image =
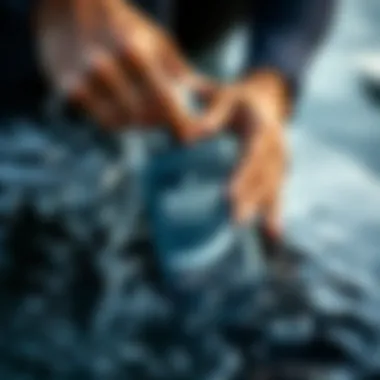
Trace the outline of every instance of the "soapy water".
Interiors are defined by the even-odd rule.
[[[61,380],[65,379],[112,380],[132,379],[193,380],[284,379],[295,380],[376,379],[380,377],[380,298],[376,289],[367,288],[328,269],[304,253],[286,249],[273,257],[259,276],[239,283],[224,278],[197,308],[183,308],[183,304],[168,297],[161,283],[151,244],[145,237],[141,225],[137,222],[144,209],[140,190],[134,180],[144,162],[143,143],[138,135],[129,134],[112,137],[89,127],[72,123],[58,127],[35,121],[3,121],[0,139],[0,211],[1,215],[0,298],[0,379]],[[228,260],[219,264],[226,274],[232,264]],[[233,318],[222,318],[226,310],[234,310]]]

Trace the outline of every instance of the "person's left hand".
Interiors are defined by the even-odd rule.
[[[230,191],[234,214],[237,221],[243,223],[247,222],[257,215],[262,216],[268,232],[274,237],[279,237],[281,230],[279,219],[279,197],[282,186],[286,161],[285,136],[284,126],[288,112],[288,98],[285,83],[277,73],[262,71],[254,74],[242,82],[222,86],[211,94],[211,99],[203,117],[203,123],[210,132],[215,132],[225,127],[230,127],[237,131],[242,138],[245,148],[241,163],[231,181]]]

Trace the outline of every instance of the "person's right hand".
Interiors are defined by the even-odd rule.
[[[137,9],[122,0],[40,0],[37,16],[37,33],[43,69],[50,79],[55,89],[72,101],[84,108],[100,125],[113,128],[131,124],[167,124],[173,127],[176,135],[184,141],[192,141],[202,136],[203,132],[195,117],[191,114],[183,100],[183,91],[196,92],[206,90],[209,84],[188,66],[167,34]]]

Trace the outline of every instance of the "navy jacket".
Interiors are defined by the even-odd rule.
[[[297,86],[312,52],[314,51],[325,31],[331,14],[334,0],[249,0],[252,4],[252,8],[249,12],[249,19],[254,29],[255,37],[252,43],[252,58],[250,63],[252,67],[266,66],[276,68],[283,72],[293,86]],[[42,85],[35,55],[33,32],[31,26],[30,13],[37,0],[0,0],[0,107],[7,102],[15,100],[20,102],[25,98],[27,102],[31,97],[36,99],[36,90]],[[158,16],[163,14],[168,3],[168,0],[138,0],[149,11]],[[215,8],[214,17],[219,17],[219,9]]]

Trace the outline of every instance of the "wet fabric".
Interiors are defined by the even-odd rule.
[[[362,284],[337,276],[308,256],[293,252],[278,252],[256,276],[245,276],[239,257],[233,253],[218,261],[217,272],[207,271],[203,278],[210,279],[197,289],[196,308],[191,294],[180,301],[168,292],[156,251],[148,238],[149,224],[142,228],[144,208],[139,187],[134,180],[147,161],[143,156],[145,142],[133,133],[111,137],[86,124],[52,124],[46,120],[2,120],[0,169],[2,190],[0,197],[1,226],[0,297],[2,308],[0,328],[0,375],[2,379],[173,379],[250,379],[272,373],[275,379],[374,379],[380,375],[378,356],[380,345],[378,322],[378,299],[377,294],[365,292]]]

